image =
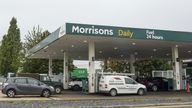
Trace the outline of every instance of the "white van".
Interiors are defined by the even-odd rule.
[[[104,75],[102,76],[101,77],[99,83],[99,91],[102,93],[108,93],[112,96],[116,96],[118,94],[135,94],[144,95],[147,91],[146,86],[137,82],[131,78],[127,76],[113,75]]]

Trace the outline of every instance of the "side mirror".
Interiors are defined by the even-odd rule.
[[[41,86],[41,83],[39,81],[38,86]]]
[[[43,83],[39,82],[38,84],[39,86],[43,85]]]

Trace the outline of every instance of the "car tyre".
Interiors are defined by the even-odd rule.
[[[137,94],[141,96],[145,94],[145,93],[144,89],[141,88],[139,89]]]
[[[153,87],[152,85],[152,91],[156,92],[157,90],[158,92],[158,88],[155,84]]]
[[[6,94],[7,96],[11,98],[15,97],[16,94],[15,90],[11,89],[9,89]]]
[[[74,91],[76,91],[80,90],[80,86],[78,85],[74,85],[73,88]]]
[[[50,97],[51,94],[49,90],[45,89],[44,91],[43,89],[42,96],[47,98]]]
[[[116,96],[117,94],[117,90],[115,89],[111,89],[109,93],[110,93],[111,96]]]
[[[55,88],[55,92],[56,94],[60,94],[62,90],[63,89],[59,86],[56,86]]]

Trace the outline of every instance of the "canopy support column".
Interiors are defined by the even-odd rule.
[[[63,65],[63,74],[64,72],[63,77],[63,81],[64,79],[63,84],[64,89],[68,89],[69,79],[68,65],[68,53],[66,52],[64,52]]]
[[[52,70],[52,59],[53,58],[49,57],[49,66],[48,70],[49,68],[48,72],[49,76],[53,75]]]
[[[181,78],[180,73],[180,69],[179,62],[180,64],[179,60],[178,56],[179,58],[178,51],[178,46],[176,45],[177,46],[173,46],[172,49],[172,57],[173,65],[172,63],[173,67],[173,70],[174,74],[173,72],[174,78],[174,90],[180,90],[180,76]]]
[[[130,69],[131,73],[135,74],[135,68],[134,64],[135,62],[135,58],[134,54],[131,54],[130,57]]]
[[[88,76],[89,80],[88,78],[89,84],[89,93],[95,93],[95,43],[93,42],[89,42],[88,51],[89,55],[88,53],[89,58],[88,56],[89,60],[89,78]]]

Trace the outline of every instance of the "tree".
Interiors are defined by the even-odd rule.
[[[50,33],[48,30],[45,30],[43,33],[42,30],[43,29],[38,26],[37,27],[34,26],[32,30],[27,32],[29,33],[25,35],[25,42],[23,46],[24,55],[26,55],[28,51],[29,50],[41,41],[47,37]],[[47,73],[48,71],[48,60],[46,59],[31,59],[26,56],[24,56],[24,58],[22,66],[22,72],[33,73]]]
[[[5,75],[6,73],[6,69],[7,61],[6,63],[7,60],[6,59],[8,58],[4,57],[4,56],[6,52],[4,49],[5,46],[6,48],[6,40],[7,36],[5,35],[4,34],[3,38],[0,49],[0,73],[1,75]]]
[[[20,64],[20,57],[21,49],[22,45],[20,39],[20,30],[17,25],[17,21],[16,18],[13,17],[11,21],[10,20],[10,24],[7,35],[4,35],[3,37],[2,44],[0,48],[1,52],[0,50],[0,63],[1,69],[0,67],[0,72],[2,75],[6,75],[9,72],[17,72],[19,68]]]
[[[152,75],[152,71],[155,70],[171,70],[172,68],[172,67],[168,62],[168,60],[160,59],[154,59],[150,60],[137,60],[134,64],[136,72],[140,74],[136,74],[136,75],[145,76],[150,76]],[[106,71],[112,71],[112,72],[114,71],[120,73],[118,72],[123,73],[130,73],[130,63],[128,61],[124,60],[109,60],[107,64],[107,69],[103,70]]]
[[[21,72],[36,73],[48,73],[48,59],[31,59],[27,57],[26,56],[23,64],[23,71]],[[30,31],[29,31],[27,35],[25,35],[25,40],[24,47],[25,53],[41,41],[47,37],[47,36],[51,33],[47,30],[43,32],[42,33],[42,29],[38,26],[36,27],[32,27],[34,28]],[[52,69],[53,73],[58,73],[63,72],[63,60],[53,60],[52,67],[53,67]],[[69,71],[73,70],[74,66],[75,65],[73,65],[71,60],[69,60]]]
[[[50,32],[47,30],[46,29],[43,33],[42,30],[43,29],[39,27],[39,24],[36,28],[35,25],[32,30],[27,32],[29,33],[26,35],[25,36],[25,41],[24,46],[25,50],[28,50],[35,46],[37,44],[44,39],[49,35],[50,35]]]
[[[107,65],[109,65],[107,67],[108,69],[104,71],[114,71],[118,73],[130,73],[130,65],[129,67],[130,63],[126,60],[109,60]]]
[[[136,61],[134,65],[135,65],[135,68],[138,73],[139,71],[139,75],[142,76],[152,76],[152,71],[155,70],[171,70],[172,68],[172,67],[168,62],[168,60],[160,59],[154,59],[152,60],[140,60]]]

